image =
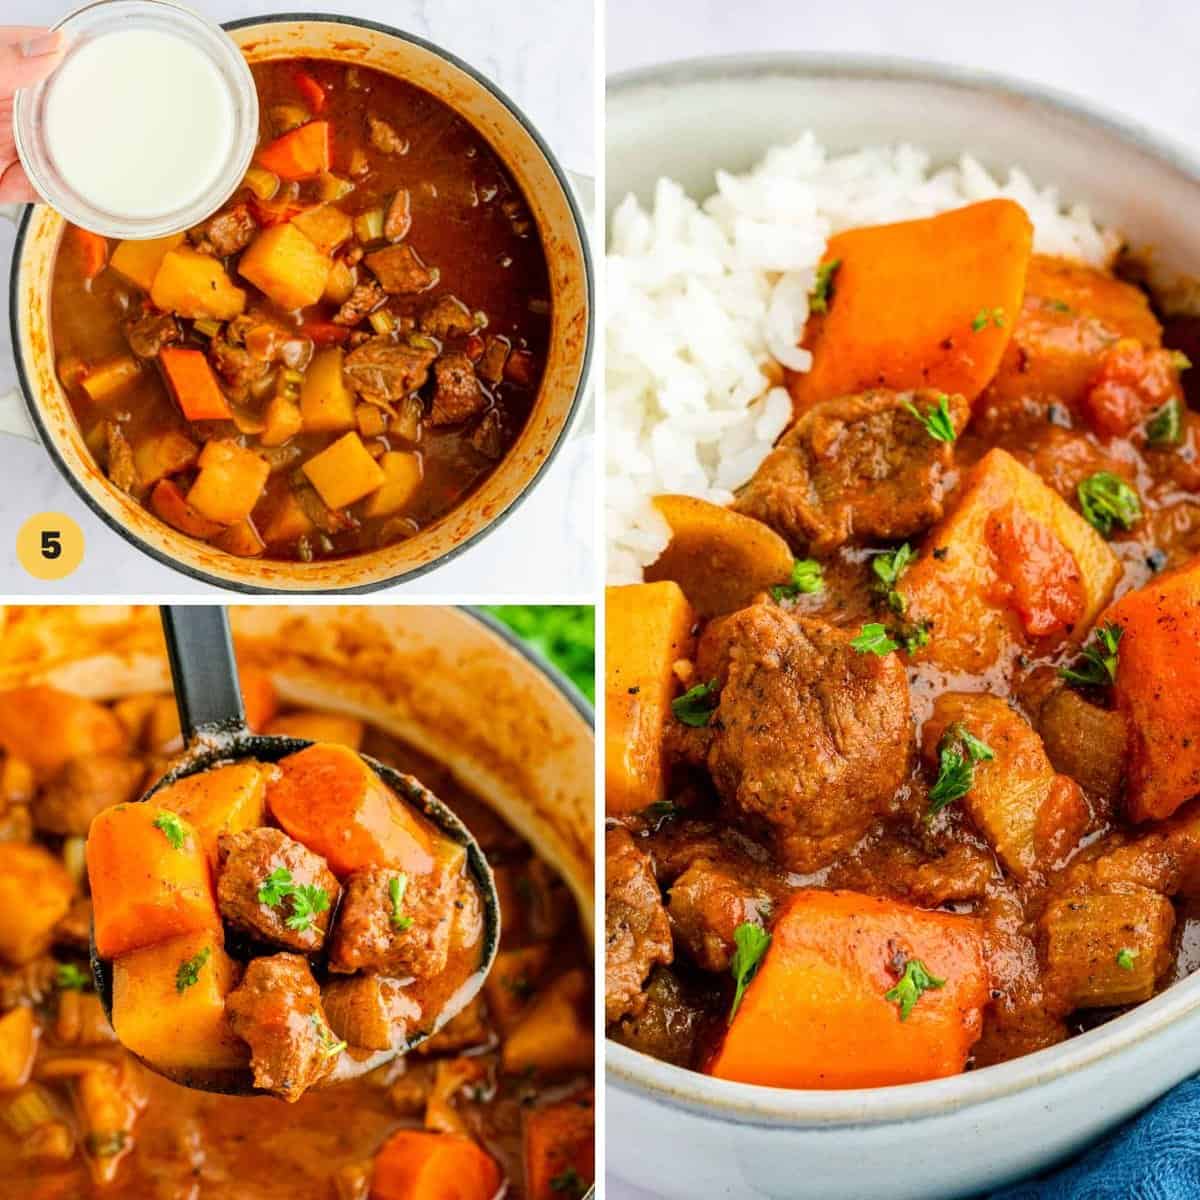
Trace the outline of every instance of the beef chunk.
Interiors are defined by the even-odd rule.
[[[491,385],[499,384],[504,377],[505,368],[511,349],[510,341],[502,336],[488,336],[485,342],[484,352],[477,366],[477,375]]]
[[[378,866],[355,871],[346,880],[343,901],[331,940],[329,970],[344,973],[373,969],[392,976],[430,977],[443,970],[447,962],[454,904],[462,878],[441,868],[423,876]],[[394,903],[393,894],[399,892],[399,901]]]
[[[175,317],[169,313],[150,312],[138,317],[129,319],[122,323],[122,328],[128,343],[136,356],[143,359],[150,359],[156,357],[164,346],[177,342],[181,337],[181,332]]]
[[[250,1046],[254,1085],[292,1103],[333,1069],[342,1046],[330,1027],[322,1005],[320,991],[304,956],[283,953],[251,959],[240,985],[227,996],[226,1011],[233,1031]]]
[[[804,619],[771,604],[745,608],[707,627],[698,656],[701,664],[707,659],[721,685],[720,700],[709,727],[708,769],[730,815],[748,831],[768,842],[779,860],[796,871],[817,871],[853,845],[888,804],[907,775],[912,739],[909,690],[904,666],[896,654],[880,656],[853,650],[850,634],[819,621]],[[701,677],[712,678],[701,665]]]
[[[229,209],[217,213],[203,226],[201,236],[197,244],[200,249],[214,254],[218,257],[229,257],[239,253],[248,246],[257,232],[258,226],[247,204],[239,202]]]
[[[614,1040],[653,1057],[683,1067],[694,1066],[701,1031],[707,1019],[706,1014],[722,1004],[715,988],[709,993],[682,980],[670,969],[657,965],[653,970],[646,988],[646,1004],[639,1015],[623,1019],[607,1032]]]
[[[401,241],[410,231],[412,222],[410,192],[405,188],[401,188],[395,194],[390,203],[385,217],[383,231],[386,239],[393,242]]]
[[[656,963],[669,964],[673,956],[671,930],[649,859],[624,827],[613,827],[605,831],[606,864],[605,916],[606,920],[605,986],[606,1020],[611,1023],[627,1016],[638,1016],[647,1004],[643,988],[651,969]]]
[[[146,771],[141,762],[121,754],[96,754],[71,760],[60,774],[33,797],[30,808],[36,828],[47,833],[71,836],[86,836],[93,818],[101,811],[116,804],[128,802],[136,797]]]
[[[469,334],[476,326],[474,315],[462,301],[451,295],[443,295],[420,317],[420,326],[423,331],[443,340],[455,334]]]
[[[218,906],[225,921],[265,941],[307,953],[319,950],[324,943],[340,888],[322,857],[273,827],[222,835],[218,841]]]
[[[323,991],[323,1003],[331,1027],[338,1037],[355,1046],[376,1050],[382,1050],[404,1045],[420,1020],[421,1012],[419,1004],[407,994],[401,981],[372,973],[328,981]]]
[[[233,398],[245,399],[252,385],[264,379],[271,369],[270,361],[256,357],[243,347],[229,340],[228,329],[210,340],[208,356],[211,364]]]
[[[370,145],[383,154],[402,154],[407,152],[409,145],[408,140],[400,136],[388,122],[372,114],[367,114],[367,121]]]
[[[880,539],[896,540],[920,533],[941,517],[953,462],[953,444],[934,439],[905,405],[912,404],[923,414],[936,405],[942,393],[931,391],[904,393],[878,390],[819,403],[802,415],[763,462],[733,507],[738,511],[761,520],[781,534],[798,551],[824,554],[847,542]],[[949,407],[956,432],[965,426],[970,410],[961,396],[949,397]]]
[[[746,862],[732,861],[725,863],[700,860],[692,864],[675,882],[670,891],[668,913],[678,940],[698,966],[713,972],[727,972],[735,946],[734,932],[739,925],[748,922],[763,924],[772,911],[780,887],[767,885]]]
[[[387,295],[376,281],[368,280],[355,286],[347,300],[343,303],[333,318],[333,323],[350,326],[356,325],[387,299]]]
[[[505,441],[501,415],[499,409],[493,408],[486,413],[469,437],[471,444],[479,453],[492,460],[497,460],[503,456]]]
[[[420,388],[428,378],[428,371],[436,356],[435,350],[402,342],[396,342],[387,337],[375,337],[355,348],[345,359],[344,372],[352,388],[367,402],[382,403],[395,401]]]
[[[131,447],[119,425],[113,421],[107,421],[105,425],[107,460],[107,475],[117,488],[131,495],[138,490],[138,477]]]
[[[453,424],[467,420],[482,411],[489,401],[475,375],[473,362],[464,354],[453,353],[442,356],[435,365],[435,390],[428,423],[433,426]]]
[[[397,294],[416,294],[426,291],[438,282],[439,272],[425,264],[410,244],[402,243],[383,248],[366,255],[365,263],[378,279],[386,292]]]

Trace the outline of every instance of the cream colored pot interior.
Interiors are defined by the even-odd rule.
[[[267,669],[284,700],[357,716],[435,757],[519,831],[570,885],[590,937],[593,924],[593,736],[590,725],[556,685],[503,637],[463,610],[426,607],[295,607],[253,606],[230,610],[240,662]],[[39,681],[100,700],[171,687],[158,613],[153,607],[29,607],[7,608],[0,640],[0,690]]]
[[[581,235],[562,182],[530,133],[507,106],[469,74],[426,48],[358,25],[319,21],[264,23],[235,30],[233,36],[251,62],[306,56],[367,65],[419,84],[467,118],[498,152],[524,193],[540,231],[551,279],[552,327],[550,350],[539,395],[522,434],[493,474],[462,504],[406,542],[348,559],[304,564],[236,558],[174,531],[109,482],[93,461],[53,367],[49,298],[53,263],[64,226],[63,218],[43,205],[32,210],[23,244],[14,306],[17,347],[45,434],[69,472],[110,520],[158,557],[235,586],[284,591],[310,591],[364,587],[400,577],[434,563],[486,529],[530,486],[567,428],[584,370],[589,322],[587,276]]]

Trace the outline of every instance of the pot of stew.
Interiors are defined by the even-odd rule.
[[[226,26],[251,66],[259,103],[258,147],[242,185],[215,215],[186,233],[145,242],[120,242],[77,229],[45,205],[27,210],[18,237],[9,303],[17,371],[32,424],[64,475],[99,517],[152,557],[201,580],[244,591],[363,591],[422,574],[483,536],[535,486],[581,405],[591,341],[591,272],[583,220],[565,175],[532,125],[494,85],[453,56],[408,34],[367,21],[321,16],[258,18]]]
[[[355,1200],[397,1194],[405,1171],[418,1170],[427,1183],[453,1177],[463,1197],[582,1197],[592,1181],[592,1016],[593,742],[589,709],[574,690],[483,619],[461,609],[417,608],[247,608],[230,613],[248,721],[262,732],[339,743],[411,773],[439,795],[473,831],[494,869],[502,912],[502,943],[481,995],[419,1050],[354,1081],[316,1089],[287,1105],[275,1098],[222,1096],[191,1090],[143,1069],[116,1041],[88,979],[84,836],[94,813],[131,798],[182,749],[158,614],[154,609],[9,608],[0,653],[0,742],[3,746],[4,807],[0,822],[0,1177],[29,1200],[74,1197],[251,1200],[285,1194],[300,1200]],[[199,1003],[212,965],[197,956],[163,994],[161,1039],[170,1037],[171,1005]],[[325,1009],[332,1037],[362,1039],[367,1008],[331,1000]]]

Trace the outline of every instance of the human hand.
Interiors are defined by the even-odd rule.
[[[30,184],[16,154],[12,119],[14,94],[17,89],[34,84],[51,72],[60,60],[62,51],[61,34],[37,27],[0,26],[0,202],[36,202],[40,199]]]

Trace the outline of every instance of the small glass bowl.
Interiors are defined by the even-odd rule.
[[[68,184],[57,168],[45,140],[44,110],[51,76],[34,86],[16,91],[13,114],[15,145],[24,169],[37,193],[70,222],[91,231],[115,238],[146,239],[177,233],[200,223],[218,209],[236,191],[253,157],[258,131],[258,99],[249,65],[235,44],[220,27],[171,0],[96,0],[70,13],[52,28],[63,32],[68,56],[83,44],[105,34],[139,27],[164,32],[183,38],[207,55],[229,90],[234,116],[234,137],[226,160],[211,185],[191,202],[166,213],[134,217],[97,207]]]

